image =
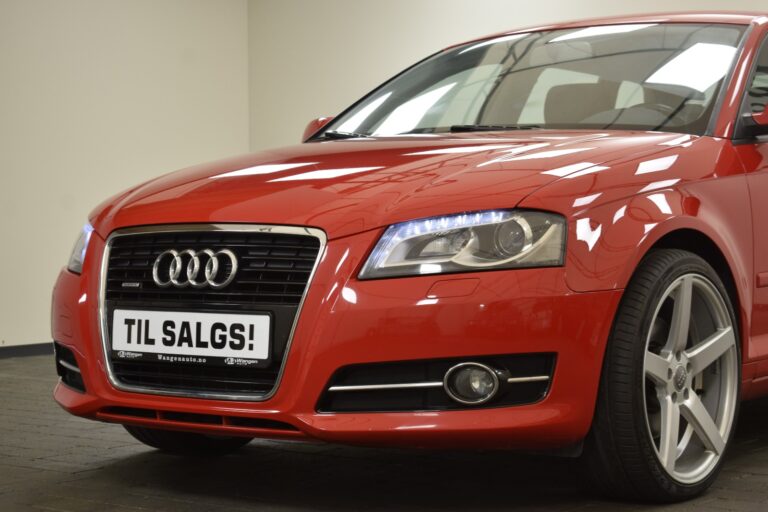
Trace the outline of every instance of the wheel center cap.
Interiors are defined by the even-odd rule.
[[[673,376],[673,383],[677,391],[682,391],[685,386],[688,377],[687,372],[684,366],[680,365],[675,370]]]

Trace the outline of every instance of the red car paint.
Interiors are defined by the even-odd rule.
[[[420,139],[410,137],[316,142],[230,159],[165,175],[106,201],[89,218],[95,229],[80,276],[63,269],[55,287],[52,318],[54,339],[73,350],[89,390],[84,395],[58,383],[54,397],[70,413],[95,419],[195,431],[269,437],[305,438],[352,443],[429,446],[562,447],[581,441],[590,429],[607,337],[623,290],[643,255],[668,234],[682,230],[698,231],[714,243],[726,259],[736,284],[743,348],[743,396],[768,395],[768,243],[760,235],[768,210],[768,144],[736,143],[732,140],[744,90],[757,50],[768,32],[768,17],[752,14],[683,14],[595,20],[528,29],[533,30],[625,23],[662,22],[713,22],[752,25],[726,91],[710,137],[666,133],[586,130],[470,133]],[[308,226],[322,229],[329,239],[303,306],[280,385],[272,398],[262,402],[234,402],[149,395],[119,391],[108,382],[99,331],[98,302],[101,261],[106,239],[113,231],[124,227],[188,223],[247,223]],[[462,411],[328,414],[315,412],[316,402],[333,373],[342,366],[361,363],[527,352],[556,352],[557,368],[546,400],[531,405]],[[563,214],[568,220],[568,241],[565,267],[485,272],[361,281],[356,274],[384,229],[394,223],[448,213],[513,207],[543,209]],[[296,427],[295,431],[225,425],[190,424],[161,418],[127,418],[111,413],[113,406],[278,420]],[[309,183],[269,181],[274,176],[250,175],[217,179],[223,174],[262,165],[304,163],[301,171],[371,166],[371,171]],[[558,148],[581,151],[544,160],[508,161],[477,167],[494,159],[501,146],[528,147],[526,155]],[[602,169],[593,171],[551,172],[585,160]],[[474,152],[439,154],[435,149],[476,146]],[[636,173],[641,165],[665,165],[664,173]],[[324,119],[307,128],[305,140],[328,121]]]

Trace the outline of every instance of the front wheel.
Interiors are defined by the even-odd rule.
[[[164,451],[180,455],[222,455],[233,451],[249,443],[253,439],[248,437],[220,436],[215,436],[186,432],[156,429],[128,425],[124,425],[125,429],[137,440],[151,447]]]
[[[615,496],[659,502],[683,501],[703,493],[716,478],[732,436],[739,405],[740,377],[740,356],[736,316],[727,292],[716,272],[700,257],[682,250],[656,250],[644,259],[626,290],[615,319],[604,362],[599,397],[592,429],[586,443],[585,457],[595,483],[604,491]]]

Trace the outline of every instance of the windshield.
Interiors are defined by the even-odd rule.
[[[424,61],[382,86],[330,124],[325,131],[370,136],[385,136],[499,129],[623,129],[667,131],[701,135],[705,133],[724,80],[732,66],[745,27],[737,25],[703,24],[626,24],[509,35],[446,50]]]

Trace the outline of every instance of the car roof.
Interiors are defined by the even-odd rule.
[[[704,11],[663,13],[606,17],[584,19],[523,28],[498,33],[478,38],[455,45],[450,47],[459,46],[498,37],[520,33],[586,27],[600,25],[607,25],[641,23],[710,23],[748,25],[755,23],[768,21],[768,10],[763,12],[757,11]]]

